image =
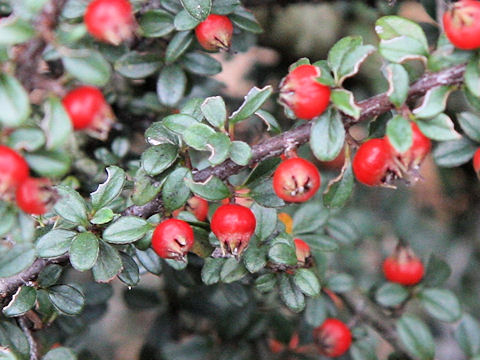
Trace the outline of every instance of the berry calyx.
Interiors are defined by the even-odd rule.
[[[458,48],[466,50],[472,50],[480,47],[480,2],[475,0],[461,0],[451,5],[450,9],[443,14],[443,23],[445,34],[452,44]]]
[[[135,21],[131,4],[128,0],[93,0],[88,6],[85,13],[84,21],[88,31],[94,38],[101,41],[117,45],[124,41],[132,38],[135,28]]]
[[[50,180],[46,178],[27,178],[22,182],[21,182],[16,191],[16,202],[19,208],[26,213],[33,215],[41,215],[45,214],[57,199],[57,192],[52,188],[52,184]]]
[[[233,25],[231,21],[227,16],[214,14],[210,14],[206,19],[196,26],[195,31],[196,38],[201,46],[205,49],[211,51],[217,51],[221,49],[225,50],[229,50],[233,33]]]
[[[109,105],[106,101],[101,91],[95,87],[91,86],[81,86],[67,93],[62,102],[71,120],[73,126],[75,130],[85,130],[91,135],[100,139],[106,139],[114,120],[114,115]]]
[[[273,176],[273,188],[277,196],[282,199],[289,202],[305,202],[315,195],[320,186],[321,182],[320,174],[316,166],[312,163],[302,158],[290,158],[281,163],[276,170]]]
[[[198,221],[205,221],[207,218],[209,207],[208,202],[204,199],[200,197],[195,195],[188,200],[185,206],[181,208],[174,211],[173,214],[174,217],[177,217],[180,212],[185,210],[190,212],[196,217]]]
[[[329,104],[331,91],[329,87],[320,83],[315,79],[321,76],[321,70],[313,65],[304,64],[297,67],[288,74],[280,83],[280,93],[279,102],[294,113],[296,117],[301,119],[310,120],[318,116],[323,113]]]
[[[313,339],[320,353],[329,357],[338,357],[345,353],[350,347],[352,340],[350,329],[340,320],[333,318],[329,318],[321,325],[313,330]]]
[[[352,163],[353,171],[357,180],[363,184],[370,186],[386,185],[399,174],[397,167],[394,163],[389,142],[382,138],[375,138],[373,139],[369,139],[360,146],[355,155]]]
[[[305,264],[310,257],[311,256],[310,247],[306,242],[298,238],[297,238],[295,239],[294,240],[295,248],[297,260],[301,265]]]
[[[167,219],[160,223],[155,229],[152,238],[152,249],[161,257],[167,259],[173,259],[179,261],[185,261],[185,256],[192,247],[194,243],[194,235],[192,227],[189,224],[182,220],[176,219]]]
[[[474,170],[478,177],[480,177],[480,148],[476,150],[473,157],[473,166]]]
[[[29,168],[27,163],[21,155],[14,150],[6,146],[0,145],[0,199],[9,201],[13,199],[17,186],[29,176]]]
[[[251,237],[255,231],[256,223],[256,219],[253,213],[249,208],[236,204],[227,204],[225,205],[221,205],[214,213],[211,220],[211,230],[219,240],[222,252],[225,256],[227,253],[236,257],[240,256],[247,247]]]
[[[393,254],[385,259],[382,266],[385,277],[388,281],[404,285],[414,285],[420,282],[424,274],[424,266],[421,260],[415,254],[411,248],[399,245]]]

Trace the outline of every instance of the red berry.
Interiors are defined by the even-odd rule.
[[[309,257],[311,256],[310,249],[309,245],[304,241],[298,238],[297,237],[294,241],[296,253],[297,261],[300,263],[304,264]]]
[[[256,221],[254,214],[249,208],[236,204],[228,204],[224,205],[221,205],[214,213],[211,220],[211,229],[220,242],[221,247],[223,254],[228,253],[238,257],[245,249],[247,247],[251,237],[255,231]]]
[[[209,208],[208,202],[204,199],[198,196],[192,196],[187,202],[187,204],[183,207],[174,211],[173,214],[174,217],[177,217],[180,212],[184,210],[191,212],[199,221],[205,221],[207,217]]]
[[[333,318],[329,318],[321,325],[313,330],[313,339],[318,348],[319,352],[324,355],[330,357],[338,357],[345,353],[350,347],[352,340],[350,329],[340,320]]]
[[[29,171],[28,164],[22,156],[14,150],[6,146],[0,145],[0,199],[7,200],[12,200],[16,189],[20,183],[26,179],[29,175]]]
[[[322,114],[328,106],[330,99],[330,88],[318,82],[316,78],[320,76],[322,70],[312,65],[303,64],[297,67],[286,76],[280,84],[280,96],[279,100],[281,104],[293,111],[296,117],[302,119],[309,120]]]
[[[155,229],[152,238],[152,249],[161,257],[167,259],[172,259],[180,261],[185,261],[185,256],[192,247],[194,243],[194,235],[193,230],[189,224],[184,221],[177,219],[167,219],[160,223]]]
[[[16,193],[16,202],[19,208],[26,213],[34,215],[42,215],[46,213],[57,198],[57,194],[53,188],[50,180],[46,178],[27,178],[18,186]]]
[[[93,0],[88,6],[84,17],[84,21],[88,31],[92,36],[101,41],[110,43],[118,46],[122,41],[132,39],[135,28],[135,21],[131,4],[128,0]]]
[[[475,171],[478,177],[479,175],[480,177],[480,148],[478,149],[477,149],[474,155],[473,160],[473,166]]]
[[[366,185],[371,186],[382,185],[388,182],[390,174],[395,173],[396,167],[393,160],[390,144],[385,139],[376,138],[368,140],[360,146],[355,155],[352,163],[353,171],[358,181]]]
[[[195,34],[200,45],[205,49],[211,51],[216,51],[220,49],[228,50],[231,45],[231,40],[233,32],[233,25],[231,21],[227,16],[214,14],[211,14],[195,28]]]
[[[421,163],[424,159],[429,153],[431,149],[431,140],[424,135],[420,130],[417,124],[411,121],[412,135],[412,144],[408,150],[403,153],[398,153],[391,144],[392,154],[398,158],[407,170],[418,169]],[[387,136],[386,140],[390,143]]]
[[[114,120],[113,114],[101,91],[95,87],[91,86],[81,86],[71,91],[61,100],[71,120],[75,130],[86,130],[94,136],[102,139],[106,138]]]
[[[411,248],[407,247],[399,246],[391,256],[387,257],[383,263],[383,271],[385,276],[388,281],[405,285],[414,285],[420,282],[424,274],[424,266],[422,262],[414,253]]]
[[[443,22],[445,33],[452,44],[461,49],[468,50],[476,49],[480,47],[480,2],[475,0],[461,0],[451,5],[450,9],[443,14]]]
[[[315,195],[320,186],[321,182],[320,174],[316,166],[312,163],[302,158],[290,158],[281,163],[276,170],[273,176],[273,188],[277,196],[286,201],[291,202],[305,202]]]

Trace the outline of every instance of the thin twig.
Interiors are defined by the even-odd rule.
[[[39,355],[39,350],[38,345],[33,335],[32,330],[29,324],[29,320],[25,317],[22,316],[17,319],[19,325],[21,329],[25,335],[29,344],[30,350],[30,360],[37,360],[40,358]]]

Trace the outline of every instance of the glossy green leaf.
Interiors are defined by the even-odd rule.
[[[12,300],[4,307],[2,311],[5,316],[10,317],[14,317],[22,315],[34,307],[36,301],[37,295],[36,289],[33,287],[27,286],[23,286],[18,288],[17,292],[12,296]]]
[[[76,235],[75,232],[62,229],[54,229],[39,238],[36,244],[36,248],[39,257],[49,258],[50,257],[54,257],[62,255],[68,251],[70,247],[72,240]]]
[[[248,165],[252,157],[252,150],[250,146],[246,143],[242,141],[234,141],[231,143],[230,152],[230,157],[232,161],[239,165],[244,166]]]
[[[110,282],[122,269],[122,261],[120,257],[119,253],[115,248],[108,244],[103,241],[99,241],[99,252],[97,260],[92,270],[95,281],[102,283]]]
[[[390,101],[397,107],[399,107],[406,101],[408,93],[409,87],[409,77],[408,73],[402,65],[398,64],[389,64],[385,69],[386,76],[389,86],[387,93]]]
[[[281,275],[279,283],[280,296],[282,300],[289,309],[297,313],[303,310],[305,306],[305,298],[303,294],[294,283],[293,278],[287,275]]]
[[[422,280],[423,284],[428,287],[433,287],[442,286],[445,282],[450,276],[452,271],[447,263],[443,260],[432,254],[429,259],[426,268],[425,274]]]
[[[16,213],[15,209],[11,206],[9,206],[4,202],[0,202],[0,217],[2,220],[0,223],[0,236],[2,236],[6,234],[12,230],[16,223]]]
[[[213,97],[207,97],[201,105],[201,110],[207,121],[213,126],[217,128],[222,129],[224,126],[226,120],[227,114],[226,106],[223,98],[219,96]]]
[[[331,290],[336,293],[340,293],[347,292],[352,290],[354,285],[354,280],[352,276],[344,273],[340,273],[338,274],[334,274],[327,279],[327,283],[326,287],[327,287]]]
[[[267,262],[267,247],[260,244],[259,238],[255,236],[250,241],[248,246],[246,250],[243,254],[243,261],[246,268],[250,273],[255,273],[260,271],[266,266]]]
[[[58,151],[45,151],[41,150],[34,153],[28,153],[24,156],[29,165],[30,168],[39,175],[41,176],[59,178],[65,176],[69,172],[72,161],[70,157],[66,152]]]
[[[460,323],[454,333],[455,338],[463,351],[468,357],[472,357],[480,353],[480,323],[472,316],[468,314],[464,314]]]
[[[402,286],[400,284],[392,283],[387,282],[377,289],[375,293],[375,298],[376,302],[383,306],[388,307],[393,307],[397,306],[401,304],[408,298],[409,294],[407,290]]]
[[[222,258],[209,258],[211,257],[205,259],[205,262],[201,272],[201,276],[202,280],[205,285],[212,285],[220,281],[220,273],[223,266],[226,260]]]
[[[229,117],[229,124],[234,124],[238,122],[246,119],[253,115],[266,101],[271,95],[273,91],[272,86],[267,86],[261,89],[256,87],[252,88],[246,96],[245,95],[244,101],[240,107]]]
[[[256,221],[256,225],[255,234],[260,241],[266,240],[273,232],[276,228],[277,224],[277,211],[271,208],[267,208],[257,205],[259,204],[254,204],[251,209],[255,216]]]
[[[42,359],[43,360],[77,360],[77,357],[75,353],[70,349],[66,347],[58,347],[47,352]]]
[[[327,317],[327,304],[324,298],[320,296],[316,296],[318,297],[308,298],[307,300],[305,312],[305,319],[307,323],[313,327],[321,326]]]
[[[295,247],[291,244],[287,244],[282,242],[276,242],[268,249],[268,256],[271,261],[278,264],[285,265],[293,266],[297,264],[297,259],[295,251]]]
[[[421,291],[418,296],[423,306],[429,314],[439,320],[447,322],[454,322],[460,319],[462,312],[461,306],[458,299],[453,292],[446,289],[432,288],[426,288]]]
[[[56,310],[60,312],[61,314],[70,316],[77,315],[81,312],[84,306],[85,300],[84,295],[80,291],[73,287],[68,285],[56,285],[48,288],[48,294],[49,298]]]
[[[241,5],[241,4],[240,0],[214,0],[213,2],[212,9],[211,13],[216,14],[223,15],[227,15],[235,11],[236,8]]]
[[[265,293],[269,292],[273,290],[277,282],[277,279],[275,275],[271,273],[270,273],[259,276],[255,281],[255,286],[257,290],[263,293]]]
[[[13,350],[11,354],[15,353],[14,357],[5,359],[10,359],[19,360],[18,355],[21,355],[23,360],[29,358],[29,344],[27,338],[19,327],[15,325],[8,321],[0,321],[0,343],[2,346],[0,349],[5,349],[7,348]],[[0,358],[7,352],[0,352]]]
[[[36,256],[36,252],[34,248],[29,244],[18,244],[2,254],[0,257],[0,278],[3,278],[11,276],[21,272],[22,271],[32,265],[35,260]]]
[[[168,44],[165,54],[165,62],[168,64],[172,64],[183,55],[193,42],[193,35],[191,31],[184,31],[180,32],[177,32],[173,37]]]
[[[222,282],[227,283],[231,283],[239,280],[244,277],[247,273],[246,269],[242,262],[238,262],[235,258],[229,258],[224,263],[220,272],[220,278]]]
[[[278,166],[281,161],[278,157],[274,157],[265,160],[256,165],[245,181],[245,185],[247,185],[251,188],[258,185],[263,182],[271,176],[274,172]]]
[[[256,117],[257,116],[265,123],[267,127],[267,131],[270,131],[276,134],[280,134],[282,130],[278,122],[274,116],[270,113],[264,110],[261,109],[255,112]]]
[[[73,132],[71,121],[59,98],[55,97],[49,97],[45,106],[45,117],[41,123],[45,130],[47,140],[46,145],[47,149],[55,149],[65,144]]]
[[[118,197],[123,189],[125,182],[126,178],[124,170],[116,166],[111,166],[106,168],[107,173],[107,177],[106,181],[98,186],[97,190],[90,195],[92,204],[94,210],[98,210],[108,205]]]
[[[162,123],[167,129],[179,134],[183,134],[187,129],[199,122],[193,117],[189,115],[185,114],[175,114],[167,116],[163,119]]]
[[[201,21],[196,19],[189,14],[186,10],[181,10],[183,11],[178,12],[175,17],[174,20],[174,26],[177,31],[182,31],[191,30],[195,28]]]
[[[157,275],[161,274],[162,269],[162,265],[160,257],[150,248],[146,249],[148,250],[142,251],[137,249],[136,252],[137,257],[141,265],[148,271],[152,273]]]
[[[120,255],[122,260],[122,271],[118,274],[118,278],[125,284],[128,286],[134,286],[138,284],[140,280],[139,270],[138,266],[134,260],[128,255],[120,251]]]
[[[185,178],[185,184],[189,187],[192,192],[208,201],[218,201],[226,198],[231,195],[230,191],[226,185],[217,177],[213,176],[209,177],[206,181],[202,182],[194,182],[190,175]]]
[[[187,80],[186,76],[184,72],[179,66],[175,65],[169,65],[162,68],[157,83],[157,93],[160,103],[164,105],[173,107],[181,100],[183,96],[186,89]]]
[[[150,228],[150,225],[144,219],[134,216],[122,216],[116,221],[110,225],[104,230],[103,235],[103,239],[108,242],[114,244],[127,244],[136,241],[143,237]]]
[[[334,106],[340,111],[349,116],[355,119],[359,119],[361,113],[361,109],[355,102],[354,96],[352,92],[344,89],[334,89],[331,93],[331,101]]]
[[[329,215],[329,211],[325,208],[318,202],[310,202],[300,207],[295,213],[293,217],[293,233],[297,235],[315,232],[322,226],[326,223]]]
[[[111,66],[99,52],[92,50],[83,49],[74,55],[62,57],[63,64],[67,72],[83,83],[101,87],[107,84],[111,75]]]
[[[190,196],[190,189],[185,182],[189,169],[181,167],[173,171],[167,178],[163,186],[162,191],[162,196],[165,208],[168,211],[172,211],[179,208],[184,205]]]
[[[388,121],[386,130],[386,134],[390,142],[396,150],[400,153],[407,151],[411,147],[413,140],[413,135],[410,122],[401,115],[397,115]]]
[[[178,154],[178,146],[166,143],[148,148],[145,152],[142,153],[141,159],[143,168],[149,175],[153,176],[157,175],[161,173],[168,168],[174,163],[177,158]]]
[[[409,353],[416,358],[424,360],[430,360],[434,358],[435,354],[435,345],[430,331],[424,323],[414,315],[404,315],[398,320],[396,328],[398,335],[401,341],[405,346]]]
[[[137,172],[135,176],[134,189],[133,188],[132,200],[135,205],[143,205],[152,200],[156,197],[161,190],[161,182],[158,182],[151,178],[141,167]]]
[[[178,136],[170,130],[166,128],[163,122],[154,122],[145,132],[145,138],[148,143],[153,146],[157,145],[166,144],[178,145]],[[183,114],[177,114],[182,118]],[[192,118],[194,122],[196,120]],[[171,116],[176,116],[175,114]]]
[[[211,152],[211,154],[208,159],[209,163],[213,165],[217,165],[221,163],[227,159],[230,153],[231,143],[230,138],[225,133],[217,132],[208,137],[206,144],[206,148]]]
[[[44,146],[46,142],[46,138],[44,132],[37,128],[19,128],[11,133],[8,138],[7,145],[12,148],[16,150],[21,150],[23,149],[32,152],[37,150]]]
[[[354,178],[351,165],[349,162],[344,169],[342,169],[341,177],[335,179],[329,183],[329,186],[323,196],[324,205],[329,208],[339,208],[343,207],[350,197],[353,191],[354,183]]]
[[[173,17],[170,13],[159,9],[151,10],[144,13],[141,17],[139,21],[140,31],[144,37],[151,38],[162,37],[168,34],[174,30]]]
[[[312,270],[302,268],[295,271],[294,280],[295,285],[307,296],[317,296],[320,292],[320,284],[318,279]]]
[[[450,86],[438,86],[428,90],[426,94],[423,99],[422,103],[418,107],[413,110],[413,114],[418,118],[431,118],[440,114],[445,110],[448,97],[454,88]]]
[[[474,113],[470,112],[462,112],[457,114],[457,119],[460,125],[466,136],[475,141],[480,143],[480,116]]]
[[[88,225],[86,204],[84,199],[80,195],[78,192],[67,186],[62,185],[58,185],[56,189],[60,198],[56,203],[54,207],[54,211],[61,217],[66,220],[74,224]]]
[[[22,43],[27,41],[35,35],[35,31],[31,24],[20,18],[11,16],[6,18],[3,18],[0,24],[0,45],[5,46],[13,45]]]
[[[62,274],[63,270],[63,266],[56,264],[50,264],[45,267],[39,274],[37,281],[38,285],[43,288],[47,288],[55,284],[59,279]]]
[[[114,69],[123,76],[128,78],[135,79],[142,79],[147,77],[155,73],[161,68],[162,62],[157,54],[149,53],[141,53],[136,51],[132,51],[123,55],[116,61],[114,65]]]
[[[464,75],[464,81],[465,85],[471,93],[473,95],[478,98],[480,95],[480,62],[478,58],[479,57],[475,57],[470,60],[467,65]]]
[[[30,116],[31,108],[28,96],[25,90],[17,79],[4,73],[0,75],[0,107],[2,110],[0,113],[0,123],[5,126],[10,127],[16,127],[22,124]]]
[[[194,18],[200,21],[205,20],[210,13],[212,5],[212,0],[180,0],[185,10]]]
[[[340,217],[333,217],[328,220],[326,228],[328,234],[332,237],[337,240],[341,243],[346,245],[350,245],[358,241],[360,236],[358,231],[353,223],[346,218]]]
[[[326,235],[318,234],[304,234],[299,237],[303,240],[310,246],[311,250],[319,252],[330,252],[337,251],[339,247],[338,243],[332,238]]]
[[[438,141],[444,141],[457,140],[461,138],[461,135],[455,131],[453,122],[448,115],[442,113],[435,117],[434,118],[422,121],[422,120],[417,121],[417,124],[422,133],[429,138]]]
[[[310,134],[310,147],[315,157],[322,161],[329,161],[335,159],[343,148],[345,136],[345,131],[340,113],[331,109],[329,109],[316,119],[314,121]]]
[[[256,20],[254,15],[249,11],[242,7],[237,7],[233,13],[229,15],[229,17],[233,23],[241,29],[250,32],[255,33],[259,33],[263,32],[263,31],[258,21]]]
[[[181,58],[180,62],[187,71],[194,74],[204,76],[212,76],[217,74],[222,71],[222,66],[220,62],[211,56],[202,52],[188,52]]]
[[[91,269],[95,264],[97,260],[99,252],[99,240],[93,233],[89,232],[84,232],[77,235],[73,240],[71,244],[69,252],[70,260],[71,265],[78,271],[85,271]]]
[[[435,161],[439,166],[444,167],[456,167],[465,163],[469,161],[472,157],[478,146],[474,143],[465,138],[461,138],[463,139],[443,142],[437,145],[433,151],[433,156]]]
[[[258,203],[259,205],[270,208],[276,208],[280,207],[285,206],[285,202],[277,196],[273,189],[272,180],[267,180],[257,185],[256,182],[254,187],[252,186],[250,193],[250,197]]]

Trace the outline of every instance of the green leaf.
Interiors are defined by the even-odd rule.
[[[209,258],[211,257],[205,259],[205,262],[201,272],[201,276],[202,280],[205,285],[212,285],[220,281],[220,273],[223,266],[226,260],[222,258]]]
[[[83,83],[101,87],[107,84],[111,75],[111,69],[110,65],[98,51],[83,49],[77,54],[69,57],[62,57],[63,64],[67,72],[71,74],[75,78]]]
[[[32,265],[36,258],[36,252],[34,248],[29,244],[18,244],[13,247],[4,253],[0,257],[0,278],[4,278],[9,277],[21,272],[27,268]]]
[[[343,207],[350,197],[353,191],[354,183],[354,178],[351,164],[349,161],[348,164],[343,168],[339,178],[334,179],[330,182],[326,192],[325,192],[323,197],[324,205],[329,208],[339,208]]]
[[[55,149],[65,144],[73,132],[71,121],[59,98],[50,96],[45,104],[45,116],[42,122],[42,126],[45,130],[47,139],[46,146],[47,149]]]
[[[398,335],[401,341],[412,356],[424,360],[430,360],[434,358],[435,354],[435,345],[431,334],[427,326],[419,319],[415,316],[411,315],[403,315],[398,321],[396,326]]]
[[[253,14],[249,11],[242,7],[237,7],[233,13],[229,17],[233,23],[241,29],[248,32],[257,33],[262,33],[263,31],[260,25]]]
[[[169,65],[162,68],[157,83],[157,93],[160,103],[167,106],[174,107],[183,97],[184,93],[186,89],[187,79],[185,74],[183,70],[177,65]]]
[[[338,41],[330,50],[328,54],[328,63],[334,74],[337,86],[340,86],[346,78],[350,77],[356,74],[359,70],[360,65],[365,61],[368,56],[375,51],[375,47],[371,45],[363,45],[363,41],[361,37],[357,36],[353,37],[349,36]]]
[[[402,153],[408,150],[412,146],[413,140],[413,136],[410,122],[401,115],[397,115],[388,121],[386,131],[389,141],[398,152]]]
[[[189,115],[185,114],[175,114],[167,116],[163,119],[162,123],[167,129],[179,134],[183,134],[187,129],[199,122],[193,117]]]
[[[134,189],[132,196],[132,200],[135,205],[143,205],[152,200],[157,196],[161,189],[162,182],[153,181],[155,180],[148,176],[144,170],[140,168],[135,176]]]
[[[78,271],[85,271],[91,269],[95,264],[97,260],[99,252],[99,240],[93,233],[89,232],[84,232],[77,235],[73,240],[71,244],[69,252],[71,265]]]
[[[165,62],[168,64],[172,64],[184,54],[193,42],[193,35],[191,31],[183,31],[181,32],[177,32],[168,44],[165,54]]]
[[[439,86],[429,89],[423,99],[422,103],[418,107],[413,110],[413,114],[418,118],[431,118],[440,114],[445,110],[447,101],[449,94],[453,91],[454,87],[450,86]]]
[[[50,264],[45,267],[39,274],[37,280],[39,287],[46,288],[47,288],[55,284],[59,279],[62,274],[63,270],[63,267],[57,264]]]
[[[354,285],[354,280],[352,276],[344,273],[340,273],[332,275],[328,278],[326,287],[327,287],[331,290],[336,293],[341,293],[351,291]]]
[[[48,294],[49,298],[56,310],[60,312],[61,314],[70,316],[77,315],[81,312],[84,306],[85,300],[84,295],[80,291],[73,287],[68,285],[56,285],[48,288]]]
[[[115,248],[108,244],[103,241],[99,241],[99,254],[96,262],[92,270],[95,281],[102,283],[110,282],[122,269],[122,261],[118,252]]]
[[[116,166],[111,166],[106,168],[107,173],[107,177],[106,181],[98,186],[97,190],[90,195],[92,204],[94,210],[98,210],[110,204],[118,197],[123,189],[125,182],[126,177],[124,170]]]
[[[475,57],[470,60],[467,65],[464,75],[464,82],[470,93],[476,97],[480,97],[480,62],[478,58],[479,57]]]
[[[11,127],[16,127],[22,124],[29,117],[31,110],[29,99],[25,90],[17,79],[7,74],[0,74],[0,107],[2,110],[0,113],[0,121],[4,126]]]
[[[435,161],[439,166],[444,167],[456,167],[461,165],[469,161],[478,147],[478,145],[472,142],[465,138],[461,138],[463,139],[443,142],[437,145],[433,152],[433,156]]]
[[[36,248],[39,257],[49,258],[50,257],[54,257],[62,255],[68,251],[70,247],[72,240],[76,235],[76,232],[66,230],[62,229],[53,229],[38,239],[36,244]]]
[[[224,127],[227,115],[226,105],[222,97],[218,96],[213,97],[207,97],[201,105],[201,110],[207,121],[213,126],[221,130]]]
[[[10,206],[9,206],[4,202],[0,202],[0,217],[2,220],[0,223],[0,236],[2,236],[6,234],[12,230],[12,229],[16,224],[16,212],[14,208]]]
[[[231,195],[230,191],[226,185],[217,177],[213,176],[209,177],[206,181],[202,182],[194,182],[190,174],[185,179],[185,184],[189,187],[192,192],[208,201],[218,201],[226,198]]]
[[[263,207],[255,203],[251,208],[251,209],[255,216],[256,221],[256,225],[255,234],[261,242],[262,241],[266,240],[273,232],[276,228],[277,224],[277,212],[275,209]]]
[[[449,265],[443,260],[432,254],[429,259],[426,269],[424,278],[423,278],[422,282],[425,286],[430,287],[442,286],[445,282],[451,275],[451,270]]]
[[[315,67],[319,68],[321,72],[319,77],[315,78],[317,79],[315,80],[324,85],[331,87],[335,86],[336,84],[335,80],[332,74],[327,60],[319,60],[313,64]]]
[[[268,252],[268,256],[271,261],[278,264],[287,265],[293,266],[297,264],[297,259],[295,251],[295,247],[291,244],[287,244],[282,242],[276,242],[269,248]]]
[[[20,328],[8,321],[0,321],[0,343],[2,346],[0,349],[10,349],[16,354],[9,358],[5,358],[9,360],[9,359],[18,360],[18,354],[22,354],[22,359],[28,359],[30,354],[29,351],[29,344],[26,337]],[[5,354],[0,351],[0,358],[4,359],[1,356]]]
[[[327,222],[329,215],[329,211],[325,208],[318,202],[310,202],[300,207],[295,213],[293,217],[293,232],[295,235],[304,234],[315,232]]]
[[[222,66],[220,62],[214,58],[207,54],[200,52],[188,52],[181,58],[180,62],[187,71],[191,73],[203,76],[212,76],[217,74],[222,71]]]
[[[166,143],[148,148],[145,152],[142,153],[141,159],[143,168],[149,175],[153,176],[157,175],[161,173],[168,168],[174,163],[178,156],[178,146]]]
[[[327,317],[327,305],[325,299],[319,296],[307,299],[306,307],[305,312],[305,319],[307,323],[313,327],[321,326]]]
[[[222,267],[220,274],[220,277],[223,283],[231,283],[239,280],[244,277],[247,273],[246,269],[242,262],[238,262],[235,258],[230,258],[225,261]]]
[[[350,354],[353,360],[376,360],[378,359],[376,351],[376,343],[368,338],[366,339],[362,339],[355,342],[350,349]],[[391,360],[390,358],[389,356],[389,360]]]
[[[432,288],[422,289],[418,296],[422,304],[429,314],[439,320],[447,322],[454,322],[460,319],[462,315],[461,306],[458,299],[453,292],[446,289]]]
[[[294,283],[305,295],[310,296],[317,296],[320,292],[320,284],[318,279],[314,273],[309,269],[300,268],[296,270],[294,277]]]
[[[269,85],[261,89],[255,87],[251,89],[245,97],[244,101],[240,107],[229,117],[229,124],[234,124],[238,122],[246,119],[253,115],[266,101],[271,95],[273,91],[272,86]]]
[[[90,223],[98,225],[105,224],[113,220],[113,219],[115,215],[113,211],[109,208],[102,208],[97,211],[94,216],[90,221]]]
[[[7,141],[7,146],[8,146],[16,150],[20,150],[24,149],[30,152],[35,151],[39,149],[45,145],[46,139],[43,131],[37,128],[19,128],[11,133]]]
[[[327,233],[333,238],[344,244],[348,245],[352,244],[359,240],[359,235],[358,231],[353,223],[346,218],[338,217],[333,217],[328,220],[327,227]]]
[[[312,250],[318,252],[330,252],[337,251],[339,247],[336,241],[332,238],[325,235],[319,234],[304,234],[300,236],[302,240],[306,241]]]
[[[289,309],[297,313],[303,310],[305,306],[305,298],[303,294],[294,283],[293,278],[285,274],[280,276],[279,288],[280,292],[280,296],[282,300]]]
[[[259,276],[255,281],[255,286],[257,290],[263,293],[267,293],[273,290],[277,282],[277,279],[275,275],[271,273],[270,273]]]
[[[408,95],[409,85],[409,77],[408,73],[402,65],[398,64],[390,64],[385,68],[386,76],[387,80],[389,84],[389,88],[387,92],[390,102],[398,108],[406,101]]]
[[[248,165],[252,157],[252,150],[250,146],[246,143],[242,141],[234,141],[231,143],[230,152],[230,157],[232,161],[239,165],[244,166]]]
[[[212,7],[211,13],[216,14],[223,15],[227,15],[235,11],[236,8],[241,5],[241,4],[240,0],[214,0]]]
[[[196,19],[189,14],[186,10],[181,10],[183,11],[178,12],[175,17],[174,20],[174,26],[177,31],[182,31],[191,30],[195,28],[201,21]]]
[[[441,33],[438,38],[437,45],[434,51],[430,55],[428,61],[428,69],[433,72],[441,70],[452,66],[466,63],[474,56],[474,52],[465,50],[461,50],[454,47],[446,37],[445,33]],[[434,0],[425,0],[428,1],[436,1]]]
[[[278,134],[282,132],[282,130],[279,124],[275,118],[272,114],[266,111],[260,109],[254,114],[257,116],[265,123],[267,127],[267,131],[270,131],[276,134]]]
[[[167,178],[163,186],[162,191],[162,197],[166,211],[172,211],[179,208],[184,205],[190,196],[190,189],[187,185],[185,180],[190,171],[186,168],[180,167],[173,171]]]
[[[74,352],[70,349],[66,347],[58,347],[47,352],[42,359],[43,360],[77,360],[77,357]]]
[[[17,17],[10,16],[3,18],[0,24],[0,46],[8,46],[22,43],[27,41],[35,35],[35,31],[31,24],[30,24],[24,20]]]
[[[178,136],[170,130],[166,128],[163,122],[155,122],[145,131],[145,138],[148,143],[153,146],[157,145],[166,144],[178,145]],[[184,114],[178,114],[181,118]],[[177,116],[176,114],[171,116]],[[195,121],[197,120],[191,118]]]
[[[123,269],[118,275],[118,277],[122,282],[128,286],[135,286],[139,283],[140,279],[139,270],[138,266],[134,260],[128,255],[120,251],[120,255],[122,260],[122,265]]]
[[[74,224],[78,224],[88,226],[86,203],[85,202],[78,192],[67,186],[62,185],[58,185],[56,189],[60,198],[56,203],[54,207],[54,211],[61,217],[66,220]]]
[[[257,185],[255,182],[255,186],[251,188],[250,193],[250,197],[258,203],[259,205],[270,208],[275,208],[285,206],[285,202],[277,196],[273,189],[272,180],[267,180]]]
[[[36,301],[37,295],[36,289],[34,287],[26,286],[21,286],[17,291],[12,297],[12,299],[7,306],[4,307],[2,311],[5,316],[10,317],[14,317],[22,315],[27,312],[34,307]]]
[[[148,250],[142,251],[137,249],[136,252],[137,257],[140,263],[145,269],[153,274],[160,275],[162,270],[162,265],[161,260],[157,254],[150,248],[146,249]]]
[[[114,244],[127,244],[138,240],[144,236],[151,226],[143,219],[138,217],[132,216],[122,216],[116,221],[105,229],[103,233],[103,239],[108,242]]]
[[[480,325],[478,321],[472,316],[468,314],[464,314],[461,321],[454,334],[457,341],[463,351],[468,357],[472,357],[480,353]]]
[[[212,0],[180,0],[185,10],[194,18],[200,21],[205,20],[210,13],[212,6]]]
[[[249,175],[245,181],[245,185],[249,185],[251,189],[252,188],[258,185],[263,182],[267,179],[271,177],[281,161],[279,157],[273,157],[263,161],[256,165],[252,172]]]
[[[382,56],[388,60],[397,63],[401,63],[407,60],[416,59],[421,59],[425,61],[428,54],[428,45],[426,37],[421,27],[413,21],[397,16],[386,16],[377,20],[375,30],[381,40],[379,46],[379,51]]]
[[[162,37],[168,34],[174,30],[173,17],[171,14],[162,10],[157,9],[153,10],[150,10],[144,13],[141,17],[139,21],[140,31],[144,37],[151,38]]]
[[[340,113],[337,111],[329,109],[316,119],[314,121],[310,134],[310,147],[315,157],[322,161],[329,161],[335,159],[343,148],[345,136],[345,131]]]
[[[409,294],[405,288],[399,284],[389,282],[382,285],[375,293],[375,298],[376,302],[383,306],[388,307],[395,307],[401,304],[408,298]]]
[[[255,273],[260,271],[266,266],[267,262],[267,250],[266,246],[261,246],[259,243],[259,239],[255,235],[250,241],[248,247],[243,255],[243,261],[247,270],[251,273]]]
[[[67,174],[70,169],[71,163],[71,159],[69,155],[65,152],[57,151],[45,151],[41,150],[34,153],[28,153],[24,155],[25,158],[29,165],[29,167],[39,175],[47,177],[51,177],[58,178],[62,177]]]
[[[455,131],[453,122],[448,115],[443,113],[431,119],[422,121],[422,120],[417,121],[417,125],[418,125],[422,133],[429,138],[438,141],[444,141],[457,140],[461,138],[461,135]]]
[[[135,79],[142,79],[147,77],[155,73],[160,69],[162,62],[157,54],[149,53],[141,53],[136,51],[132,51],[127,53],[122,56],[116,61],[114,65],[114,69],[123,76],[128,78]]]
[[[361,114],[361,109],[355,102],[354,96],[352,92],[344,89],[334,89],[331,93],[331,102],[338,110],[351,117],[358,120]]]
[[[457,119],[460,125],[466,136],[475,141],[480,143],[480,118],[477,114],[470,112],[462,112],[457,114]]]

